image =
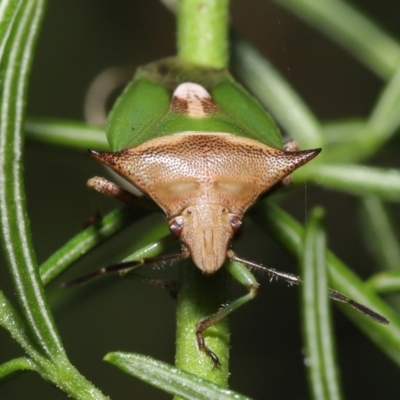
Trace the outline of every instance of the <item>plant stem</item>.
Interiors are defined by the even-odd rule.
[[[212,276],[205,276],[192,264],[184,263],[180,268],[181,288],[178,296],[177,319],[177,342],[176,365],[180,368],[210,380],[224,387],[228,385],[228,374],[229,334],[226,321],[222,321],[205,331],[206,345],[216,352],[222,364],[218,369],[212,370],[211,360],[204,354],[197,349],[195,337],[195,324],[202,318],[216,312],[227,300],[227,272],[223,270]],[[228,30],[228,0],[179,0],[177,14],[178,34],[178,55],[183,59],[194,64],[216,68],[222,68],[227,66]]]
[[[221,270],[212,276],[205,276],[191,262],[182,264],[180,271],[180,289],[178,299],[177,322],[177,337],[176,366],[187,371],[225,387],[228,383],[229,331],[226,318],[205,331],[204,335],[207,346],[216,353],[222,365],[213,370],[211,359],[205,354],[198,350],[195,338],[195,326],[198,321],[205,317],[214,313],[225,303],[229,279],[225,270]]]
[[[222,68],[226,67],[228,58],[228,44],[227,40],[228,24],[228,12],[229,0],[178,0],[177,21],[177,37],[178,55],[183,59],[196,64],[216,68]]]

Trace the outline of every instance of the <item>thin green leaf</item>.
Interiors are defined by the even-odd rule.
[[[366,166],[352,165],[325,165],[319,164],[317,168],[309,169],[308,176],[309,180],[326,187],[357,195],[368,194],[373,194],[383,199],[400,200],[400,170],[378,168]]]
[[[35,369],[34,365],[29,359],[25,358],[18,358],[9,361],[0,365],[0,384],[3,384],[17,376],[21,375],[24,371],[33,370]]]
[[[88,149],[92,148],[98,150],[110,150],[106,137],[104,129],[92,126],[82,122],[41,118],[28,118],[24,126],[26,138],[32,140],[46,144],[68,147],[76,149]]]
[[[130,353],[114,352],[106,355],[104,359],[109,362],[115,365],[125,372],[142,380],[168,393],[178,396],[183,399],[202,400],[208,400],[212,399],[225,400],[231,399],[244,400],[249,398],[227,389],[222,388],[211,382],[162,362],[146,356]]]
[[[254,47],[242,39],[235,36],[233,46],[233,66],[238,72],[242,80],[271,113],[275,118],[301,146],[301,148],[312,148],[321,147],[323,141],[321,128],[318,121],[307,106],[296,92],[292,89],[288,83],[271,64],[256,51]]]
[[[3,246],[15,285],[16,290],[21,307],[38,342],[45,352],[50,355],[58,355],[64,352],[50,314],[40,280],[32,245],[26,209],[25,195],[22,180],[21,154],[22,148],[22,130],[24,107],[27,89],[27,80],[30,70],[33,52],[44,8],[44,0],[29,0],[23,2],[15,19],[14,27],[7,42],[4,60],[2,66],[4,77],[1,102],[0,115],[1,126],[0,133],[0,203],[1,225],[3,236]]]
[[[146,258],[156,257],[167,252],[171,247],[177,243],[177,238],[172,235],[168,232],[164,223],[160,223],[151,230],[143,234],[141,238],[142,243],[144,238],[148,244],[136,251],[129,256],[124,259],[123,262],[139,260]],[[134,247],[138,247],[138,242],[136,242]]]
[[[389,320],[389,325],[385,325],[378,323],[358,312],[354,312],[348,305],[339,305],[342,311],[379,347],[395,362],[400,366],[400,321],[398,315],[382,300],[343,263],[336,257],[332,253],[328,253],[327,261],[330,280],[333,286],[350,298],[378,313]]]
[[[362,223],[364,237],[367,239],[368,245],[382,269],[393,270],[399,270],[400,248],[399,239],[395,232],[392,217],[382,201],[377,196],[369,195],[360,198],[359,205],[360,222]]]
[[[38,350],[32,342],[27,333],[29,331],[20,314],[12,305],[6,298],[0,290],[0,326],[7,330],[15,341],[32,357],[36,357],[38,353]]]
[[[300,259],[303,285],[301,284],[303,320],[303,339],[305,344],[307,361],[306,363],[311,393],[316,400],[328,399],[332,400],[342,398],[338,375],[331,322],[330,307],[328,300],[328,292],[326,272],[326,238],[321,226],[321,220],[323,213],[321,209],[315,209],[309,220],[305,231],[303,252]]]
[[[89,251],[103,242],[132,223],[134,216],[138,213],[132,208],[126,208],[115,210],[108,214],[98,223],[87,228],[75,236],[53,254],[40,266],[40,274],[44,285],[48,284],[66,269],[70,265],[85,255]]]
[[[400,366],[400,321],[397,315],[365,284],[345,265],[330,252],[328,250],[327,255],[327,262],[329,275],[333,288],[342,292],[347,296],[384,316],[390,321],[390,325],[383,325],[376,322],[355,311],[350,307],[345,305],[339,306],[364,333],[393,360]],[[302,250],[302,239],[304,230],[301,225],[280,208],[272,204],[265,202],[261,202],[251,209],[251,215],[255,216],[254,221],[265,229],[271,231],[280,242],[290,251],[298,256]]]
[[[383,272],[375,275],[365,282],[372,290],[378,293],[393,293],[400,292],[400,271],[391,271],[387,272]]]
[[[377,153],[378,146],[382,145],[382,140],[376,132],[372,130],[367,121],[358,119],[354,120],[343,120],[330,122],[323,125],[324,135],[326,146],[323,150],[320,159],[321,163],[356,163]]]
[[[133,261],[141,261],[145,258],[156,257],[162,255],[176,243],[176,237],[166,232],[165,225],[163,224],[158,224],[147,232],[143,234],[140,240],[135,242],[135,247],[138,247],[138,243],[143,242],[145,238],[147,242],[151,242],[124,259],[120,261],[118,265]],[[112,271],[107,271],[107,267],[105,267],[106,271],[102,268],[90,272],[86,275],[81,276],[71,281],[67,282],[67,287],[72,285],[72,286],[86,282]],[[136,274],[136,270],[144,265],[140,262],[135,265],[127,267],[128,266],[122,266],[125,272],[122,276],[140,281],[147,282],[152,280]]]
[[[398,67],[395,73],[382,92],[376,103],[376,104],[369,118],[369,128],[379,137],[382,144],[396,132],[400,124],[400,67]]]
[[[348,119],[344,120],[338,120],[325,122],[323,125],[323,132],[326,145],[331,146],[335,146],[343,144],[351,144],[362,140],[365,136],[369,136],[366,131],[367,128],[368,130],[367,121],[363,119]]]
[[[397,68],[400,57],[400,47],[399,43],[382,30],[363,13],[359,12],[348,3],[342,0],[275,0],[275,2],[285,7],[307,21],[321,31],[325,33],[341,46],[349,51],[349,54],[356,56],[364,65],[385,79],[389,79],[393,74]]]
[[[7,40],[19,6],[22,0],[9,0],[7,1],[1,1],[0,4],[0,60],[2,60],[5,46]]]

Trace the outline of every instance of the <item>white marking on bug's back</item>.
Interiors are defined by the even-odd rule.
[[[207,90],[202,86],[198,84],[190,82],[186,82],[179,85],[174,92],[174,96],[184,99],[188,99],[192,97],[199,100],[203,98],[206,98],[211,99],[211,96]]]
[[[190,82],[186,82],[179,85],[173,93],[172,108],[176,111],[185,113],[192,118],[202,118],[207,116],[218,108],[212,99],[210,94],[205,88],[198,84]]]

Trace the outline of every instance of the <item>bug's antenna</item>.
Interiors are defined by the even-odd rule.
[[[273,278],[280,279],[286,281],[290,285],[299,284],[301,281],[299,276],[290,273],[278,271],[278,270],[261,265],[239,257],[230,250],[229,253],[229,257],[232,261],[236,261],[246,265],[248,267],[257,269],[265,273],[265,272],[271,277],[271,281]],[[231,257],[230,254],[235,254]]]
[[[276,270],[272,268],[269,268],[263,265],[257,264],[247,260],[239,257],[231,250],[228,253],[228,257],[233,261],[239,262],[251,268],[254,268],[263,272],[266,272],[272,278],[280,279],[286,281],[289,285],[298,284],[302,282],[299,276],[290,273],[282,272]],[[333,289],[329,288],[328,293],[329,297],[334,300],[342,303],[346,303],[361,313],[377,322],[386,325],[390,324],[386,318],[365,306],[349,298],[345,295]]]
[[[333,289],[329,289],[329,297],[334,300],[339,302],[346,303],[361,313],[370,318],[382,324],[386,325],[390,324],[388,320],[379,314],[357,302],[349,298],[343,294]]]

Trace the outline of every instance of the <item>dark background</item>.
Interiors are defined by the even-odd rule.
[[[174,18],[157,0],[125,0],[50,0],[34,62],[27,109],[29,115],[82,120],[83,97],[92,79],[105,68],[117,65],[139,65],[175,53]],[[75,265],[70,272],[48,288],[61,336],[70,358],[82,373],[113,399],[149,398],[166,399],[171,397],[121,372],[101,359],[107,352],[117,350],[140,352],[173,364],[174,354],[175,304],[168,294],[159,289],[126,280],[111,278],[81,288],[62,291],[58,283],[82,272],[118,259],[121,253],[155,218],[151,217],[120,235]],[[231,8],[231,21],[234,28],[260,49],[287,78],[319,118],[324,120],[368,115],[384,83],[325,37],[271,2],[263,0],[234,1]],[[233,314],[231,321],[231,388],[257,399],[308,399],[300,330],[298,290],[260,277],[261,287],[258,298]],[[92,203],[84,182],[90,177],[102,173],[102,169],[82,151],[73,151],[27,142],[25,171],[29,213],[38,260],[42,261],[81,229],[83,222],[92,213]],[[344,317],[335,311],[335,328],[344,392],[347,399],[398,399],[400,391],[399,369],[389,360]],[[326,208],[330,247],[362,277],[367,277],[378,268],[361,240],[362,228],[358,222],[355,198],[304,185],[291,191],[282,204],[303,223],[313,205],[320,204]],[[269,237],[248,223],[235,248],[240,255],[286,271],[297,271],[296,261]],[[28,373],[0,388],[0,399],[62,399],[66,397],[33,373]],[[400,4],[396,1],[358,0],[358,5],[395,36],[400,37]],[[23,353],[4,332],[0,331],[0,363]],[[0,277],[8,297],[14,296],[2,261]],[[398,159],[390,158],[391,152],[388,148],[375,162],[385,159],[385,163],[398,167]],[[154,276],[176,275],[176,268],[149,271]],[[116,207],[115,201],[101,200],[105,211]],[[243,289],[234,287],[233,294],[238,297]]]

